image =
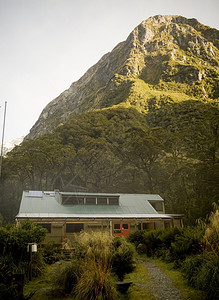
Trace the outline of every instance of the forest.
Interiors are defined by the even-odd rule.
[[[117,105],[72,117],[67,123],[59,125],[54,132],[31,140],[26,140],[6,155],[3,160],[2,176],[0,184],[0,209],[4,223],[13,222],[18,210],[23,190],[48,190],[100,192],[141,193],[153,193],[161,195],[165,199],[166,213],[183,213],[185,225],[195,224],[196,220],[204,217],[211,212],[213,203],[217,203],[219,191],[218,180],[219,176],[218,159],[219,120],[217,102],[213,101],[190,100],[174,102],[166,95],[158,97],[152,97],[148,102],[147,114],[141,112],[127,103],[121,103]]]

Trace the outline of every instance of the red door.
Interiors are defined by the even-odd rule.
[[[128,237],[130,232],[130,227],[128,223],[113,223],[113,235],[116,236],[123,236]]]

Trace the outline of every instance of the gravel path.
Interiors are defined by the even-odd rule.
[[[185,299],[181,293],[174,285],[172,281],[169,277],[169,276],[164,273],[161,269],[152,263],[139,259],[138,258],[138,262],[143,263],[146,267],[152,278],[152,282],[151,286],[152,292],[156,298],[158,300],[185,300]]]

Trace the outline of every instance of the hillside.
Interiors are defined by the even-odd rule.
[[[218,30],[200,24],[197,20],[176,16],[154,16],[143,22],[133,30],[126,40],[118,45],[109,53],[104,56],[65,92],[48,104],[22,144],[14,148],[3,160],[2,177],[0,184],[0,208],[5,220],[12,221],[18,210],[22,191],[26,189],[37,190],[48,190],[131,193],[158,193],[166,200],[166,212],[185,214],[185,224],[194,224],[197,218],[204,217],[212,210],[212,204],[218,201],[219,155],[218,63],[219,59],[218,42]]]
[[[73,116],[86,112],[113,106],[124,102],[135,107],[142,112],[147,112],[148,102],[152,98],[159,102],[164,96],[172,101],[178,101],[190,99],[214,99],[219,97],[218,78],[218,69],[219,53],[218,49],[219,39],[219,34],[217,30],[203,25],[194,19],[189,19],[179,16],[162,16],[158,15],[145,20],[131,32],[126,41],[119,43],[111,52],[106,54],[77,81],[72,84],[70,88],[48,104],[42,112],[38,120],[26,138],[30,139],[53,131],[60,124],[64,123]],[[145,84],[140,83],[138,79],[140,79]]]

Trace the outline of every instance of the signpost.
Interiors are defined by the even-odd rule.
[[[29,267],[28,278],[30,282],[32,279],[32,254],[33,252],[37,252],[37,244],[35,243],[28,243],[27,247],[27,251],[29,254]]]

